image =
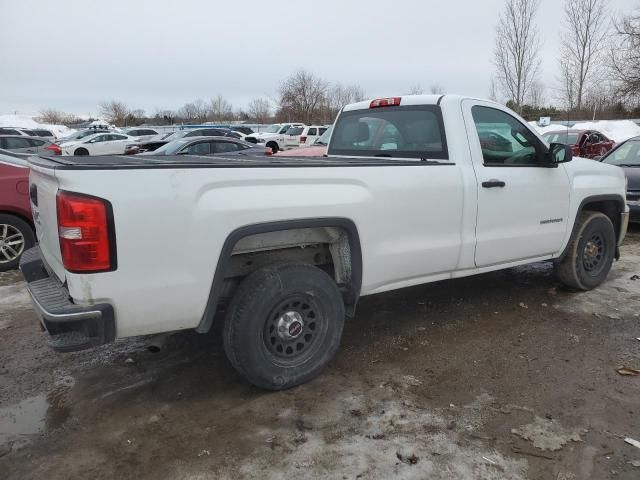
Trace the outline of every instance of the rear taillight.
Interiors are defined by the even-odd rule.
[[[273,155],[273,151],[271,147],[266,147],[265,150],[265,155],[269,156]]]
[[[389,98],[384,98],[372,100],[370,104],[370,108],[376,108],[390,106],[399,106],[401,102],[401,97],[393,97]]]
[[[299,140],[300,143],[303,144],[301,143],[306,143],[307,137],[305,136],[301,136]]]
[[[62,151],[60,146],[56,144],[52,144],[45,147],[45,150],[49,150],[50,151],[55,155],[61,155]]]
[[[111,206],[109,202],[100,198],[69,192],[59,191],[56,198],[60,248],[65,269],[73,273],[94,273],[115,270],[116,266],[115,249],[115,239]]]

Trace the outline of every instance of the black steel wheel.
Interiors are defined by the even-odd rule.
[[[271,390],[286,389],[310,380],[319,374],[336,352],[340,341],[344,320],[344,306],[342,297],[333,279],[315,266],[286,264],[261,269],[248,276],[238,288],[228,308],[224,328],[225,350],[229,359],[236,369],[254,385]]]

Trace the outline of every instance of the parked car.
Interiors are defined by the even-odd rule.
[[[141,142],[150,140],[157,136],[160,133],[153,129],[146,127],[132,127],[123,130],[123,133],[135,137],[139,138]]]
[[[314,125],[316,126],[292,127],[286,133],[284,143],[286,149],[309,146],[326,131],[328,127]]]
[[[620,167],[624,170],[627,180],[627,186],[626,199],[630,209],[630,221],[635,222],[640,222],[640,135],[619,144],[600,160],[604,163]]]
[[[625,200],[625,172],[614,166],[572,157],[571,148],[563,144],[547,144],[524,119],[499,103],[449,95],[423,95],[378,99],[345,106],[336,119],[326,158],[281,158],[265,156],[242,159],[194,156],[84,157],[31,157],[31,196],[40,246],[25,253],[20,266],[53,349],[64,351],[85,349],[125,337],[193,328],[203,334],[220,320],[224,347],[231,363],[251,384],[278,391],[311,380],[325,368],[339,347],[345,317],[354,316],[359,297],[445,279],[452,279],[542,261],[555,262],[560,282],[580,291],[596,288],[606,279],[626,232],[629,212]],[[478,131],[503,134],[513,145],[512,152],[482,147]]]
[[[262,132],[247,136],[243,139],[251,143],[264,143],[267,147],[271,148],[274,154],[281,150],[285,150],[286,148],[285,141],[288,130],[293,127],[303,127],[306,125],[299,123],[288,123],[284,124],[274,124],[270,126]]]
[[[603,156],[613,148],[615,142],[598,131],[586,130],[560,130],[546,133],[542,137],[549,143],[561,143],[571,146],[573,155],[593,159],[594,157]]]
[[[216,137],[202,136],[200,137],[187,137],[169,142],[156,150],[142,153],[141,155],[209,155],[223,154],[226,155],[240,153],[252,155],[271,155],[271,150],[267,147],[246,142],[230,137]]]
[[[0,150],[0,272],[17,268],[20,258],[24,251],[34,246],[35,242],[35,232],[33,226],[29,196],[29,166],[27,160],[28,155],[22,155],[7,151]]]
[[[54,133],[52,131],[44,129],[37,128],[35,129],[31,129],[34,134],[34,137],[35,136],[47,139],[51,141],[54,141],[56,137]]]
[[[85,156],[88,155],[105,155],[124,154],[127,145],[138,142],[138,139],[125,134],[111,133],[97,133],[78,140],[62,143],[60,146],[63,155]]]
[[[136,144],[129,145],[125,152],[127,154],[135,154],[154,151],[171,142],[183,138],[187,138],[207,136],[239,138],[242,136],[239,133],[233,132],[229,129],[217,128],[204,128],[200,129],[188,130],[188,129],[176,131],[171,133],[157,136],[147,141],[143,141]]]
[[[29,136],[19,128],[9,127],[0,127],[0,135],[4,135],[25,136]]]
[[[327,153],[327,148],[333,127],[329,127],[322,135],[315,140],[311,146],[296,148],[290,150],[278,152],[275,156],[280,157],[324,157]]]
[[[49,141],[43,138],[12,135],[0,135],[0,149],[21,153],[29,154],[60,155],[61,151],[60,147],[56,144]]]
[[[113,131],[109,129],[83,129],[85,130],[80,130],[73,133],[65,137],[57,139],[56,142],[59,145],[63,143],[67,143],[84,139],[88,137],[97,133],[110,133]]]

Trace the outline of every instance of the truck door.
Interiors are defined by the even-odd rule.
[[[551,255],[559,251],[569,224],[568,216],[570,195],[569,181],[564,166],[547,162],[547,147],[530,129],[527,125],[508,111],[492,103],[467,100],[462,105],[478,187],[478,211],[477,216],[475,262],[478,267],[488,266]]]

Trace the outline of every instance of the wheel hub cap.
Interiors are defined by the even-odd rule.
[[[11,225],[5,224],[0,224],[0,263],[7,263],[13,261],[19,257],[23,251],[25,241],[21,232],[16,228]]]
[[[300,336],[304,328],[304,322],[301,315],[297,312],[293,311],[287,311],[278,319],[277,326],[278,336],[284,340],[289,340],[294,339]]]

